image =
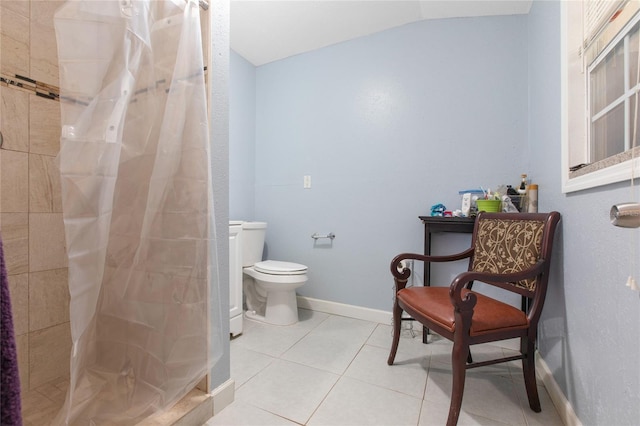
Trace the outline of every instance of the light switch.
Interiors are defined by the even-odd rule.
[[[303,188],[307,189],[311,188],[311,176],[309,175],[305,175],[303,181]]]

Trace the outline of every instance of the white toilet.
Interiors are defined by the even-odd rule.
[[[297,303],[295,290],[301,286],[308,280],[306,266],[301,264],[271,260],[262,261],[263,250],[266,233],[267,223],[263,222],[242,222],[243,269],[243,289],[247,306],[246,317],[252,319],[275,325],[291,325],[298,321]]]

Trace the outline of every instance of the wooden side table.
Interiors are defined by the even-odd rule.
[[[463,233],[472,233],[474,228],[475,221],[475,217],[453,217],[431,216],[418,216],[424,225],[424,255],[431,255],[431,239],[432,233],[444,232]],[[430,277],[431,267],[430,263],[425,263],[424,268],[423,286],[430,286]],[[425,327],[423,330],[423,343],[427,343],[427,337],[429,333],[429,329]]]

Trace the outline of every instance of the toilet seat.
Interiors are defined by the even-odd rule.
[[[304,265],[290,262],[277,261],[273,260],[265,260],[267,261],[257,262],[254,266],[254,271],[262,273],[272,275],[301,275],[306,274],[308,268]]]

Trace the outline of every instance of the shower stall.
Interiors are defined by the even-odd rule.
[[[222,354],[221,313],[219,291],[219,270],[214,219],[208,113],[198,0],[126,0],[114,1],[76,0],[65,3],[54,15],[60,79],[61,137],[58,159],[62,191],[62,205],[69,271],[70,317],[72,347],[69,385],[64,406],[53,423],[62,424],[133,424],[171,406],[205,377]]]

